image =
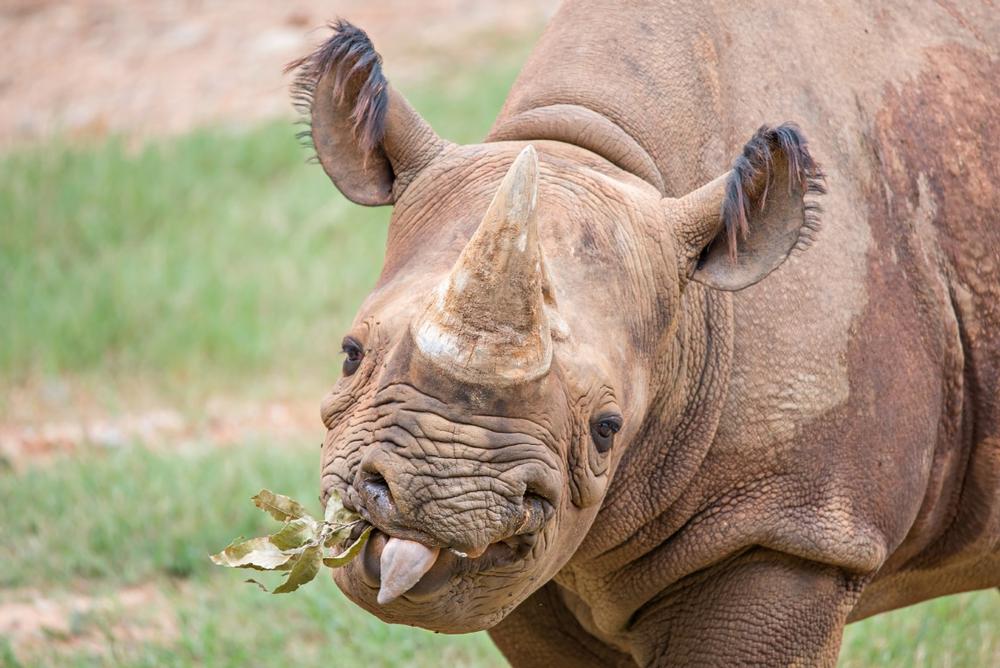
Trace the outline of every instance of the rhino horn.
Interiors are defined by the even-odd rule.
[[[420,351],[446,371],[466,381],[490,384],[509,384],[529,381],[542,375],[548,370],[552,355],[552,340],[543,293],[543,271],[536,216],[539,166],[535,149],[530,144],[521,151],[506,174],[485,215],[448,276],[437,288],[426,311],[414,324],[414,338]]]

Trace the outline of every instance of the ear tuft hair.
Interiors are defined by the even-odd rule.
[[[356,91],[351,117],[353,133],[366,157],[370,156],[383,141],[385,133],[385,121],[388,105],[388,82],[382,71],[382,60],[365,32],[348,22],[339,19],[328,25],[335,33],[312,53],[287,65],[284,72],[296,71],[296,76],[291,88],[294,107],[303,115],[304,125],[310,125],[311,113],[316,88],[321,78],[331,73],[335,75],[333,93],[339,102],[344,102],[349,91]],[[311,143],[311,128],[298,133],[299,138]]]
[[[742,153],[733,163],[720,213],[721,220],[725,228],[730,259],[736,261],[738,237],[746,238],[749,231],[749,221],[752,203],[751,194],[759,190],[759,210],[764,210],[769,189],[774,181],[773,156],[776,151],[782,153],[787,163],[789,188],[797,190],[804,195],[820,195],[826,192],[824,183],[825,175],[809,153],[806,139],[796,124],[785,123],[775,128],[762,125],[745,145]],[[796,248],[805,248],[811,243],[819,227],[820,205],[813,201],[805,201],[805,222]],[[763,183],[761,190],[760,179]]]

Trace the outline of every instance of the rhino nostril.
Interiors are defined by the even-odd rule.
[[[540,480],[538,481],[529,481],[526,486],[523,498],[523,502],[526,508],[531,505],[537,505],[546,512],[545,518],[549,519],[555,508],[557,495],[551,488],[547,481]]]
[[[375,471],[362,472],[360,480],[354,483],[362,500],[365,511],[361,514],[377,527],[383,530],[387,530],[397,521],[399,513],[389,483],[382,475]]]
[[[367,475],[362,484],[367,496],[372,499],[383,497],[387,500],[391,501],[391,495],[388,484],[382,475],[376,473]]]
[[[554,514],[555,510],[553,504],[546,498],[539,494],[530,491],[525,494],[522,502],[522,506],[525,512],[525,520],[518,532],[519,533],[533,533],[541,529],[542,525],[550,520]]]

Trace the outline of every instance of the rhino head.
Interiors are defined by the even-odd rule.
[[[642,433],[652,401],[669,383],[669,360],[683,291],[695,280],[723,290],[747,286],[774,269],[801,239],[805,210],[802,196],[816,171],[795,128],[761,129],[728,173],[682,198],[665,197],[652,185],[584,148],[560,141],[500,141],[462,147],[441,140],[382,75],[380,59],[363,31],[341,22],[328,42],[298,63],[297,95],[311,118],[311,137],[321,164],[345,197],[364,205],[394,205],[383,272],[343,340],[343,373],[321,406],[327,431],[322,456],[322,496],[335,490],[376,529],[362,557],[335,574],[345,595],[383,619],[451,633],[490,628],[564,567],[592,527],[618,462]],[[725,237],[745,237],[738,261],[723,248]]]

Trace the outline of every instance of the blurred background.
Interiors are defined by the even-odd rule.
[[[0,0],[0,526],[0,666],[90,665],[505,666],[485,635],[447,637],[382,623],[348,603],[326,577],[288,597],[273,597],[241,582],[245,574],[213,567],[206,557],[239,535],[260,535],[270,523],[248,500],[262,486],[312,502],[318,515],[319,400],[339,373],[341,335],[378,273],[390,211],[347,204],[297,142],[283,65],[325,38],[324,23],[340,15],[367,30],[385,59],[386,73],[443,136],[463,143],[484,136],[528,52],[557,4],[556,0],[313,1]],[[1000,666],[1000,596],[982,592],[937,600],[853,625],[847,631],[841,665]]]

